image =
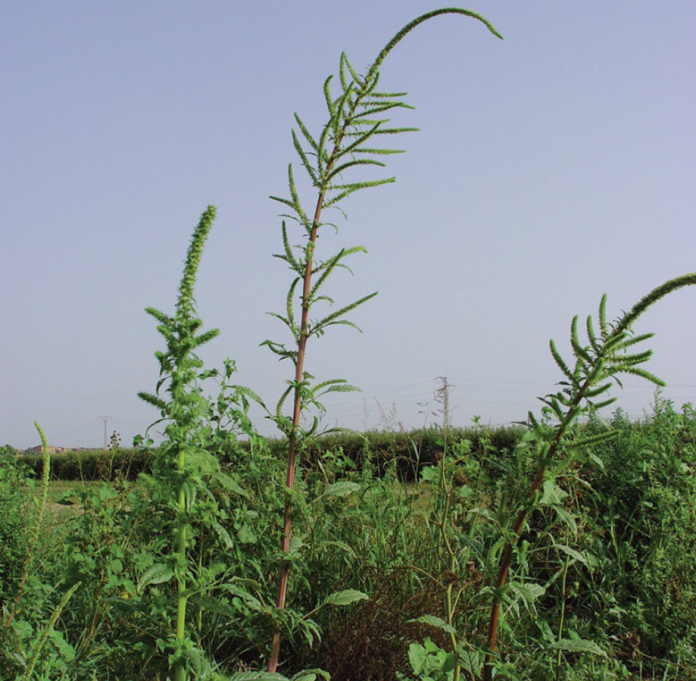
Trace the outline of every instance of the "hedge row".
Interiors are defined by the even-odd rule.
[[[442,431],[432,428],[397,433],[372,431],[365,433],[348,432],[320,437],[307,443],[303,452],[302,465],[311,467],[328,455],[341,456],[358,470],[368,460],[380,475],[388,468],[395,465],[400,476],[407,480],[412,480],[419,469],[436,461],[442,449]],[[114,452],[107,450],[100,450],[56,453],[51,456],[51,475],[52,479],[95,481],[122,478],[133,480],[142,472],[149,472],[154,454],[144,450],[120,449]],[[519,437],[520,428],[500,427],[486,432],[492,446],[500,452],[512,451]],[[473,450],[480,449],[482,432],[471,429],[451,429],[447,436],[449,447],[464,440],[470,440]],[[266,444],[269,451],[280,458],[284,457],[287,444],[283,439],[267,439]],[[42,469],[42,457],[39,453],[22,456],[23,461],[39,475]],[[236,459],[235,452],[219,452],[222,462],[230,462]],[[242,441],[238,443],[239,448],[247,449],[250,443]]]

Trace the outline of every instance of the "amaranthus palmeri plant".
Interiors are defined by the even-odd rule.
[[[378,137],[417,129],[402,127],[388,127],[389,120],[381,116],[395,108],[411,108],[399,99],[406,93],[390,93],[377,91],[381,65],[388,54],[411,30],[428,19],[445,14],[464,15],[481,21],[496,37],[501,37],[488,21],[472,11],[458,8],[443,8],[422,15],[403,27],[382,50],[365,75],[358,75],[344,53],[340,57],[339,72],[340,92],[336,96],[331,92],[332,75],[323,84],[329,119],[315,138],[296,113],[295,118],[300,134],[292,133],[293,145],[317,194],[311,212],[303,208],[295,183],[292,165],[287,169],[290,198],[271,197],[290,208],[292,213],[283,216],[298,222],[305,242],[298,246],[291,246],[286,224],[282,223],[283,253],[276,256],[286,262],[295,275],[287,294],[285,315],[274,315],[283,322],[292,335],[292,346],[270,341],[264,342],[281,360],[289,359],[294,366],[294,376],[279,401],[273,418],[288,440],[286,490],[282,552],[287,555],[290,551],[292,516],[291,496],[294,486],[297,458],[304,439],[316,431],[319,419],[315,413],[312,425],[306,429],[301,428],[301,416],[310,407],[322,410],[319,398],[326,393],[353,390],[343,379],[332,379],[313,384],[313,376],[305,370],[307,344],[310,338],[322,335],[329,327],[340,324],[358,328],[346,318],[347,314],[376,295],[372,293],[317,320],[310,320],[310,312],[321,302],[332,304],[333,300],[323,292],[324,283],[337,268],[347,268],[344,260],[349,256],[366,250],[360,246],[344,249],[324,260],[319,260],[315,251],[320,230],[331,223],[323,222],[325,210],[334,207],[356,191],[392,182],[394,178],[346,182],[341,177],[358,166],[385,166],[376,157],[403,151],[373,146]],[[277,608],[284,608],[287,590],[289,562],[283,558],[279,570]],[[277,625],[274,630],[269,672],[276,672],[282,635]],[[292,393],[293,399],[291,418],[283,415],[283,405]],[[294,310],[299,307],[301,311],[299,321]]]
[[[189,533],[194,522],[206,524],[211,533],[217,533],[226,546],[232,544],[228,534],[214,519],[214,508],[200,511],[195,503],[197,496],[206,497],[208,506],[215,503],[208,491],[207,482],[213,480],[224,488],[239,494],[245,494],[232,477],[222,472],[212,450],[223,439],[234,437],[233,433],[225,433],[210,426],[217,417],[212,412],[214,406],[201,387],[200,382],[219,375],[217,370],[203,370],[203,362],[193,351],[218,336],[218,329],[200,332],[202,321],[197,317],[193,295],[197,271],[205,242],[215,217],[215,208],[209,205],[192,236],[180,285],[175,315],[171,317],[153,308],[147,308],[147,312],[159,322],[158,329],[165,339],[168,351],[155,353],[160,365],[160,377],[155,394],[139,393],[139,397],[159,409],[163,421],[167,422],[164,432],[166,438],[157,453],[155,484],[159,486],[158,496],[169,506],[175,518],[172,530],[173,550],[165,562],[155,563],[141,578],[139,590],[152,583],[157,584],[176,579],[177,599],[175,632],[170,644],[176,681],[184,681],[191,656],[200,657],[186,632],[186,613],[188,598],[208,586],[195,571],[196,567],[188,558]],[[225,411],[234,411],[237,398],[225,399],[215,405]],[[235,369],[229,360],[226,364],[225,382]],[[167,398],[160,397],[160,390],[166,385]]]
[[[21,611],[26,582],[34,559],[34,551],[39,535],[42,520],[46,505],[50,475],[50,456],[46,436],[40,426],[35,420],[34,424],[41,440],[43,465],[41,483],[39,495],[35,500],[36,505],[31,532],[27,546],[24,568],[14,601],[10,608],[3,608],[3,617],[0,629],[0,641],[7,635],[14,637],[15,633],[12,629],[11,625],[16,614]],[[39,659],[47,639],[71,597],[82,584],[78,580],[63,596],[34,642],[30,657],[27,659],[20,637],[15,641],[13,646],[15,659],[23,661],[25,668],[24,673],[21,677],[22,681],[29,681],[32,677],[34,669]]]
[[[563,470],[581,448],[598,444],[617,435],[615,430],[591,436],[574,435],[571,428],[577,420],[613,403],[616,398],[607,396],[614,381],[621,385],[619,375],[626,374],[641,377],[659,386],[665,385],[659,378],[639,366],[648,361],[652,354],[651,349],[633,353],[627,351],[634,346],[651,338],[654,334],[632,335],[632,326],[648,308],[670,293],[687,286],[696,284],[696,274],[689,274],[671,280],[656,288],[644,297],[629,311],[610,324],[606,317],[606,293],[602,298],[599,308],[599,328],[597,333],[591,315],[586,320],[587,345],[582,344],[579,336],[577,315],[572,321],[570,339],[574,360],[572,369],[561,356],[553,340],[549,342],[551,353],[564,378],[559,384],[564,387],[556,393],[540,398],[544,404],[541,422],[529,411],[528,426],[533,434],[536,450],[537,472],[530,489],[527,501],[519,510],[510,530],[500,563],[492,601],[487,642],[488,657],[483,672],[484,681],[491,681],[495,655],[501,602],[505,596],[505,588],[515,548],[528,516],[539,505],[540,491],[553,463],[557,471]],[[555,421],[555,425],[549,428],[548,420]],[[559,457],[565,457],[561,463],[556,462]]]

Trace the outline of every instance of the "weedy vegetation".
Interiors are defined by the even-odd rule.
[[[541,398],[542,408],[502,440],[477,422],[466,433],[444,426],[408,438],[406,446],[319,429],[325,394],[355,389],[341,378],[316,379],[305,368],[309,342],[337,325],[354,326],[348,315],[376,294],[338,305],[327,291],[330,279],[364,248],[356,245],[325,256],[318,247],[327,212],[355,193],[394,179],[347,179],[367,166],[381,168],[387,155],[401,152],[381,143],[413,128],[390,126],[389,111],[408,108],[403,94],[379,90],[380,67],[392,49],[420,23],[442,15],[470,17],[500,38],[492,24],[470,10],[447,8],[424,14],[397,32],[363,76],[341,54],[337,80],[325,80],[326,124],[314,135],[296,114],[292,143],[313,190],[309,205],[299,194],[292,164],[288,167],[288,197],[272,197],[284,207],[279,258],[292,272],[283,313],[276,314],[289,340],[263,343],[292,368],[286,389],[271,409],[254,391],[234,383],[235,361],[227,359],[222,369],[207,369],[196,351],[219,333],[204,329],[194,301],[195,280],[216,209],[209,205],[193,233],[173,315],[149,308],[166,346],[156,354],[161,376],[153,392],[139,395],[159,412],[165,440],[157,448],[147,434],[136,439],[134,452],[119,452],[118,440],[102,464],[89,467],[79,458],[64,457],[60,471],[82,483],[68,487],[60,503],[74,507],[69,514],[45,513],[51,467],[44,436],[41,478],[8,448],[0,451],[0,675],[3,679],[309,681],[322,678],[337,681],[583,680],[646,679],[696,680],[696,575],[693,569],[696,540],[696,413],[690,404],[677,411],[657,393],[652,416],[634,424],[619,410],[608,423],[597,412],[614,403],[609,390],[627,374],[662,385],[645,367],[652,351],[643,347],[653,334],[634,334],[633,327],[644,312],[672,292],[696,284],[696,273],[678,277],[654,289],[624,314],[611,321],[604,296],[596,320],[588,316],[582,334],[575,316],[570,329],[570,361],[552,340],[550,353],[561,374],[557,392]],[[259,436],[249,414],[254,403],[278,426],[283,445]],[[435,456],[425,455],[424,441],[436,441]]]

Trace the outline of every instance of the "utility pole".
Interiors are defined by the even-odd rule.
[[[100,418],[104,423],[104,440],[103,449],[106,450],[107,448],[107,425],[109,420],[112,419],[112,416],[100,416]]]

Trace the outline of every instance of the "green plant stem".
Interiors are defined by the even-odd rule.
[[[570,556],[566,554],[566,558],[562,581],[562,594],[561,615],[559,627],[558,640],[561,640],[563,633],[566,604],[566,583],[570,560]],[[557,670],[556,675],[557,679],[560,678],[560,673],[562,654],[562,650],[559,648],[557,659]]]
[[[25,673],[22,678],[22,681],[29,681],[33,675],[33,671],[42,649],[51,631],[71,597],[81,584],[81,582],[76,582],[64,595],[56,609],[49,620],[35,648],[27,666]]]
[[[187,674],[186,646],[187,578],[188,571],[187,536],[190,509],[187,505],[188,486],[205,484],[191,472],[191,463],[186,454],[192,449],[200,449],[200,455],[210,456],[203,445],[207,440],[201,420],[206,410],[196,380],[205,378],[206,373],[198,374],[198,370],[203,368],[203,363],[194,353],[195,349],[216,337],[219,332],[215,329],[195,335],[203,324],[196,314],[193,295],[197,272],[205,242],[213,223],[216,211],[213,206],[208,206],[193,233],[187,253],[183,275],[180,283],[175,315],[171,317],[153,308],[145,310],[159,322],[158,329],[167,341],[167,352],[155,353],[160,365],[160,380],[157,386],[157,394],[139,393],[140,398],[159,409],[163,420],[170,421],[165,430],[167,438],[159,449],[163,460],[157,468],[157,484],[165,486],[167,498],[171,497],[177,515],[169,531],[172,541],[167,563],[157,567],[170,569],[165,581],[176,578],[176,626],[171,638],[175,639],[177,652],[173,664],[176,681],[185,681]],[[159,396],[160,388],[168,382],[166,390],[170,398],[167,402]],[[169,560],[173,560],[173,571]]]
[[[183,573],[186,557],[187,544],[186,539],[186,519],[185,490],[181,482],[178,492],[178,512],[179,516],[177,529],[178,535],[178,552],[181,558],[177,580],[177,624],[176,631],[177,641],[181,647],[185,636],[185,627],[187,602],[185,573]],[[175,670],[175,681],[185,681],[186,672],[185,663],[178,659]],[[181,447],[178,453],[177,464],[178,472],[183,475],[185,467],[185,452]]]
[[[28,546],[23,573],[20,581],[14,602],[14,606],[8,617],[3,623],[3,628],[7,628],[11,622],[19,606],[25,587],[29,571],[33,558],[33,552],[38,536],[47,498],[48,488],[50,476],[50,456],[46,436],[39,425],[35,420],[34,425],[39,434],[42,445],[42,458],[43,462],[41,487],[40,494],[32,526],[32,531]]]
[[[489,654],[483,673],[483,681],[490,681],[492,673],[492,667],[494,655],[496,648],[497,632],[500,610],[500,595],[506,583],[511,563],[514,546],[519,538],[523,526],[529,511],[529,508],[523,508],[519,512],[513,528],[513,539],[507,543],[495,587],[493,604],[491,610],[487,643]],[[573,423],[579,406],[585,394],[591,385],[589,376],[581,388],[563,420],[559,425],[553,441],[548,451],[547,460],[551,460],[556,453],[567,430]],[[541,486],[548,466],[544,464],[539,467],[528,497],[532,499]]]
[[[452,489],[447,483],[446,470],[447,448],[447,436],[445,431],[443,451],[440,468],[442,491],[444,495],[444,506],[441,521],[439,525],[444,544],[450,558],[450,571],[453,577],[456,573],[456,556],[447,535],[447,526],[449,517],[450,505],[450,496]],[[448,624],[453,628],[454,614],[458,597],[453,605],[452,598],[452,593],[455,582],[453,579],[448,585],[446,599]],[[457,641],[456,635],[454,631],[449,631],[452,651],[455,656],[454,676],[453,681],[459,681],[461,669],[458,659],[456,659]]]

